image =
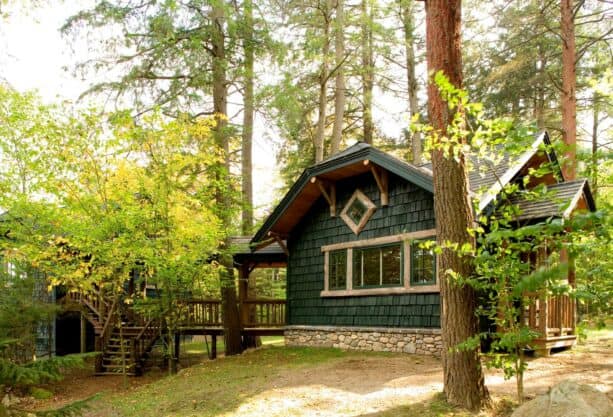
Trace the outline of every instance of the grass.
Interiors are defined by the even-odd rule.
[[[181,354],[200,355],[207,354],[207,346],[204,341],[189,341],[181,344]],[[284,345],[284,336],[263,336],[261,338],[263,346],[274,345]],[[225,353],[225,347],[223,337],[217,337],[217,350],[218,354]],[[208,344],[208,348],[210,351],[212,341],[207,337]]]
[[[94,416],[141,417],[157,416],[176,417],[202,417],[225,416],[257,397],[272,395],[283,396],[290,377],[289,387],[315,390],[308,399],[318,404],[317,387],[307,386],[300,380],[292,380],[292,375],[297,375],[301,372],[317,372],[317,366],[328,363],[332,366],[350,366],[350,360],[393,356],[398,354],[375,352],[360,352],[321,348],[291,348],[279,345],[281,338],[267,338],[264,342],[264,347],[244,354],[205,362],[183,370],[177,375],[164,378],[131,392],[104,396],[94,403]],[[456,410],[445,403],[443,397],[437,397],[408,405],[390,405],[390,409],[372,414],[365,414],[361,417],[371,416],[384,417],[400,416],[415,417],[468,417],[472,414]],[[190,347],[195,352],[200,352],[202,342],[193,346],[191,342],[183,348]],[[285,386],[276,386],[285,377]],[[303,407],[309,408],[308,401]],[[291,402],[294,398],[286,398]],[[300,372],[292,373],[293,369]],[[278,394],[277,387],[282,393]]]
[[[347,356],[348,353],[335,349],[287,348],[273,346],[242,355],[224,358],[216,361],[205,362],[184,370],[175,376],[167,377],[130,393],[104,397],[93,406],[100,410],[105,410],[102,415],[114,415],[127,417],[168,416],[196,416],[200,417],[215,416],[221,413],[233,410],[247,398],[269,388],[267,381],[285,369],[316,364]]]

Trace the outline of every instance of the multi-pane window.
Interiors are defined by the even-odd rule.
[[[432,247],[426,247],[425,241],[414,241],[411,246],[410,254],[411,252],[411,285],[433,285],[436,281],[436,267],[435,256]]]
[[[329,253],[328,266],[328,285],[330,290],[346,289],[347,260],[347,254],[346,250],[340,250],[338,251],[333,251]]]
[[[353,288],[366,288],[371,287],[394,286],[402,285],[402,245],[401,243],[378,247],[360,248],[353,250]]]
[[[386,292],[385,288],[393,288],[393,292],[398,292],[398,287],[404,288],[408,291],[432,291],[436,285],[436,258],[433,248],[434,239],[430,237],[414,240],[409,237],[404,239],[400,236],[392,236],[376,239],[383,242],[374,242],[366,241],[332,245],[328,249],[324,246],[327,276],[323,296],[371,294]]]

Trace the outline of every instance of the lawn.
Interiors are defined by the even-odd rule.
[[[128,417],[171,416],[210,417],[251,416],[371,416],[388,417],[400,415],[410,417],[432,417],[471,416],[448,406],[440,397],[440,360],[431,357],[375,352],[358,352],[316,348],[290,348],[279,344],[282,338],[264,340],[262,348],[237,356],[208,361],[183,370],[177,375],[164,378],[128,393],[117,393],[104,396],[93,404],[89,417],[116,416]],[[184,353],[200,354],[204,352],[203,343],[184,344]]]
[[[295,348],[285,347],[281,338],[264,339],[264,346],[238,356],[207,360],[204,344],[200,342],[185,343],[183,347],[183,363],[192,364],[173,376],[165,376],[163,371],[151,372],[142,378],[130,378],[127,387],[121,387],[121,377],[70,376],[62,384],[68,387],[63,393],[71,393],[70,400],[96,389],[105,391],[92,404],[88,417],[214,417],[331,417],[336,416],[369,417],[466,417],[474,415],[448,406],[442,398],[442,373],[440,360],[426,356],[384,353],[345,351],[335,349]],[[591,385],[612,395],[613,365],[611,355],[613,331],[589,332],[588,342],[572,350],[558,353],[548,358],[535,358],[530,361],[525,383],[527,393],[530,397],[547,392],[550,386],[569,378]],[[487,370],[486,383],[495,400],[495,409],[481,412],[481,416],[508,416],[514,403],[515,381],[506,381],[499,372]],[[61,403],[61,393],[53,401],[39,404],[46,408]]]

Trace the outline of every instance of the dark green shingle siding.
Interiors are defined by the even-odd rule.
[[[330,217],[328,205],[321,197],[292,232],[288,245],[290,253],[287,273],[288,325],[324,325],[392,327],[440,327],[439,294],[411,294],[334,298],[323,298],[319,296],[324,286],[324,257],[321,246],[342,242],[360,240],[434,228],[433,205],[432,194],[391,174],[389,180],[389,207],[380,207],[379,193],[372,175],[368,174],[337,183],[337,217]],[[377,205],[377,209],[361,233],[356,237],[340,217],[340,213],[355,190],[355,184]]]

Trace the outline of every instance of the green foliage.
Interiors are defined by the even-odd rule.
[[[50,391],[42,388],[35,387],[31,387],[29,391],[30,395],[34,398],[36,399],[43,400],[52,398],[54,394]]]
[[[23,388],[50,382],[58,381],[62,379],[62,372],[67,369],[84,366],[86,358],[93,357],[96,353],[86,354],[70,355],[59,357],[55,357],[33,361],[22,365],[14,363],[6,359],[0,358],[0,385],[17,388]]]
[[[94,396],[81,400],[75,401],[62,407],[56,409],[50,410],[38,411],[34,413],[37,417],[76,417],[80,416],[87,410],[91,408],[91,402],[98,396]]]

